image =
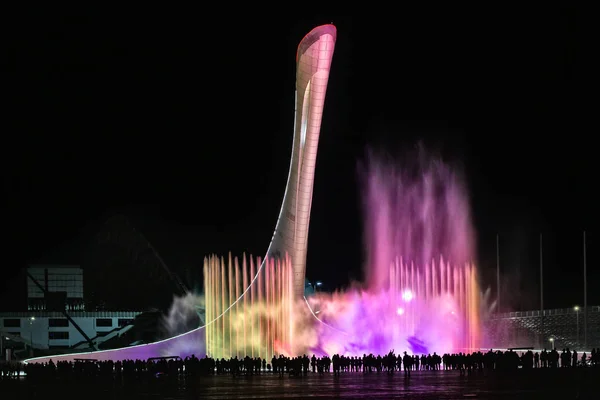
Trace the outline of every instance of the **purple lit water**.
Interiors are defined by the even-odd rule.
[[[321,294],[309,299],[309,304],[322,323],[312,327],[312,336],[319,338],[313,349],[322,353],[369,354],[383,354],[391,350],[418,353],[460,351],[477,348],[480,340],[479,315],[480,292],[477,281],[474,235],[466,186],[458,173],[442,161],[428,156],[422,151],[403,167],[393,160],[389,160],[370,154],[364,166],[364,195],[365,281],[348,290],[331,295]]]

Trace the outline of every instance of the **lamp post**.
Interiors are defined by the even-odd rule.
[[[550,338],[549,340],[552,344],[552,350],[555,350],[555,343],[554,338]]]
[[[29,328],[30,334],[30,355],[33,356],[33,337],[32,333],[33,329],[33,324],[35,321],[35,317],[31,316],[29,320],[30,330]]]
[[[579,345],[579,316],[578,318],[580,307],[576,305],[575,307],[574,305],[574,310],[576,313],[576,328],[577,332],[576,337],[577,338],[576,343],[578,347]]]
[[[314,292],[317,293],[317,288],[321,286],[322,284],[322,282],[320,281],[316,281],[314,287]]]
[[[313,290],[315,295],[316,295],[318,290],[316,289],[321,286],[322,286],[322,282],[320,281],[316,281],[313,285]],[[320,313],[320,302],[318,302],[315,304],[316,306],[315,308],[319,307],[315,310],[314,313],[316,315]]]

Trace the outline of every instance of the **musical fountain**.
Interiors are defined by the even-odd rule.
[[[92,358],[98,359],[146,358],[161,355],[207,355],[220,358],[250,356],[268,359],[276,354],[297,355],[305,353],[361,355],[365,353],[382,354],[392,349],[414,353],[464,351],[478,348],[480,341],[479,288],[467,191],[457,173],[438,159],[427,157],[422,152],[404,166],[370,155],[364,169],[364,206],[366,263],[364,282],[355,283],[348,289],[330,294],[320,293],[307,299],[303,297],[309,222],[317,147],[327,84],[336,37],[334,25],[324,25],[309,32],[299,45],[297,59],[296,123],[289,175],[282,207],[271,243],[264,260],[243,257],[241,261],[210,256],[204,260],[204,293],[198,298],[205,310],[204,326],[159,342],[113,350],[53,356],[54,359]],[[185,307],[191,310],[173,310],[168,320],[173,334],[178,333],[176,327],[187,326],[176,318],[193,315],[193,303],[188,300],[173,303],[175,307]],[[45,362],[49,357],[42,357],[29,362]]]
[[[227,263],[215,256],[206,259],[204,268],[207,321],[216,321],[206,327],[207,352],[212,357],[259,356],[269,359],[276,354],[296,355],[305,353],[361,355],[367,353],[382,354],[394,349],[416,353],[470,351],[479,348],[481,338],[480,321],[480,296],[477,269],[474,263],[474,238],[466,189],[459,176],[450,166],[420,150],[418,156],[409,160],[410,169],[371,155],[364,171],[364,208],[366,253],[365,282],[356,282],[348,289],[332,293],[319,293],[306,299],[295,296],[292,286],[292,269],[289,257],[282,260],[257,261],[258,270],[251,257],[249,268],[244,256],[241,267],[236,259]]]

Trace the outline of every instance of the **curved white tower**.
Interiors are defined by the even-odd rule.
[[[315,28],[306,35],[298,46],[297,55],[295,128],[291,164],[282,206],[273,237],[267,252],[267,256],[283,257],[286,253],[291,256],[293,276],[293,291],[296,296],[303,296],[305,277],[308,233],[318,141],[330,68],[336,39],[336,28],[332,25],[324,25]],[[223,310],[205,325],[181,335],[157,342],[118,349],[32,358],[24,362],[41,363],[51,360],[71,361],[75,358],[105,360],[142,359],[164,355],[178,354],[182,357],[192,354],[200,355],[205,353],[205,328],[223,317],[244,296],[258,276],[258,271],[249,286]],[[264,260],[261,269],[265,266]]]
[[[267,255],[281,257],[287,253],[291,256],[293,275],[294,293],[301,297],[304,293],[307,248],[309,225],[317,150],[326,92],[337,32],[334,25],[322,25],[309,32],[300,43],[297,50],[295,129],[293,143],[292,156],[286,189],[282,206],[273,237]]]

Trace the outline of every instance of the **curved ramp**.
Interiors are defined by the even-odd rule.
[[[54,362],[61,361],[73,361],[76,359],[86,359],[102,361],[114,360],[113,361],[129,359],[131,360],[140,359],[145,360],[152,357],[163,356],[173,356],[177,355],[183,358],[193,354],[200,358],[205,352],[205,327],[203,326],[186,333],[167,339],[148,344],[138,345],[123,348],[90,352],[84,352],[32,358],[24,361],[26,363],[45,363],[51,360]]]

